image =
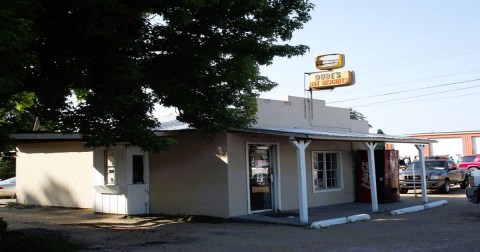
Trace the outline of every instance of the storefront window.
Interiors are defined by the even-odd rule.
[[[340,153],[336,152],[312,152],[313,185],[315,191],[332,189],[341,188],[341,170]]]

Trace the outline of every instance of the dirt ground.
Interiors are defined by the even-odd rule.
[[[35,207],[20,209],[0,207],[0,214],[9,224],[9,229],[33,229],[47,232],[56,232],[65,235],[74,241],[85,245],[87,251],[300,251],[443,251],[450,249],[465,251],[479,251],[477,230],[480,223],[480,206],[469,203],[466,199],[463,190],[457,189],[448,195],[431,195],[432,200],[448,199],[448,205],[424,211],[395,216],[386,213],[372,214],[372,220],[341,225],[320,229],[311,229],[306,227],[271,224],[228,222],[230,221],[216,223],[211,221],[204,223],[194,222],[187,219],[157,216],[153,217],[145,217],[123,218],[117,215],[97,214],[85,210]],[[402,197],[413,197],[412,193]]]

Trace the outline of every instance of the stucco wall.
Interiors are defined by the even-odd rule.
[[[228,168],[230,216],[235,216],[248,214],[247,168],[245,148],[247,143],[275,143],[279,144],[278,153],[280,161],[277,178],[280,178],[280,189],[277,193],[280,200],[279,205],[280,210],[287,210],[298,209],[298,182],[296,156],[295,148],[291,144],[288,137],[254,134],[228,133],[228,145],[229,161]],[[355,200],[354,189],[354,171],[351,153],[352,146],[350,142],[320,141],[312,141],[306,151],[307,194],[309,207],[321,206],[341,203],[352,202]],[[342,161],[342,188],[338,190],[334,190],[319,192],[314,192],[312,184],[312,151],[330,151],[341,152]]]
[[[226,144],[226,138],[223,133],[213,139],[207,138],[197,133],[191,132],[182,132],[182,134],[175,137],[178,142],[170,151],[158,153],[150,153],[150,213],[183,214],[210,215],[210,216],[229,217],[228,212],[228,190]]]
[[[304,98],[289,96],[287,100],[283,101],[266,99],[257,99],[258,109],[256,126],[266,127],[287,128],[294,128],[315,129],[324,131],[353,132],[368,133],[369,129],[368,122],[360,120],[350,120],[349,109],[326,106],[324,100],[309,100]]]
[[[17,181],[17,202],[22,203],[49,206],[77,207],[82,208],[92,208],[92,200],[93,196],[92,181],[93,154],[92,150],[84,149],[80,142],[38,142],[36,143],[22,143],[17,146],[18,152],[16,167]]]

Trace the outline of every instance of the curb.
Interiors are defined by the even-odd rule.
[[[313,222],[310,227],[311,228],[322,228],[340,224],[342,224],[354,222],[366,220],[370,220],[370,216],[367,214],[357,214],[359,215],[355,215],[344,217],[338,218],[325,220]]]
[[[447,204],[449,202],[446,200],[439,200],[441,201],[437,201],[420,205],[404,208],[390,211],[390,214],[393,215],[398,215],[413,212],[420,211],[424,210],[429,209]]]

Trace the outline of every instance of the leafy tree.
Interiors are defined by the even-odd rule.
[[[379,150],[385,150],[385,142],[381,142],[377,143],[376,149]],[[385,134],[382,129],[377,129],[377,134],[381,134],[383,135]]]
[[[5,136],[18,126],[21,117],[12,112],[17,110],[16,104],[21,103],[33,118],[38,117],[54,129],[64,133],[79,132],[90,147],[113,146],[117,141],[128,142],[148,150],[160,150],[172,143],[155,137],[152,130],[160,125],[152,113],[155,104],[178,107],[179,119],[206,133],[215,133],[230,127],[241,127],[254,123],[256,108],[255,99],[260,93],[271,89],[277,85],[259,73],[259,66],[271,64],[274,57],[290,57],[305,54],[308,46],[283,44],[291,39],[293,31],[301,28],[309,19],[313,5],[306,0],[266,0],[244,1],[192,0],[181,1],[173,0],[139,1],[107,0],[0,0],[0,110],[4,119],[0,123],[0,132]],[[74,93],[82,100],[76,105],[69,99]],[[33,95],[26,101],[19,98]]]
[[[352,109],[353,108],[349,108],[350,118],[351,119],[356,120],[360,120],[367,121],[366,117],[360,112],[357,111]],[[371,128],[373,127],[369,124],[367,125]]]

